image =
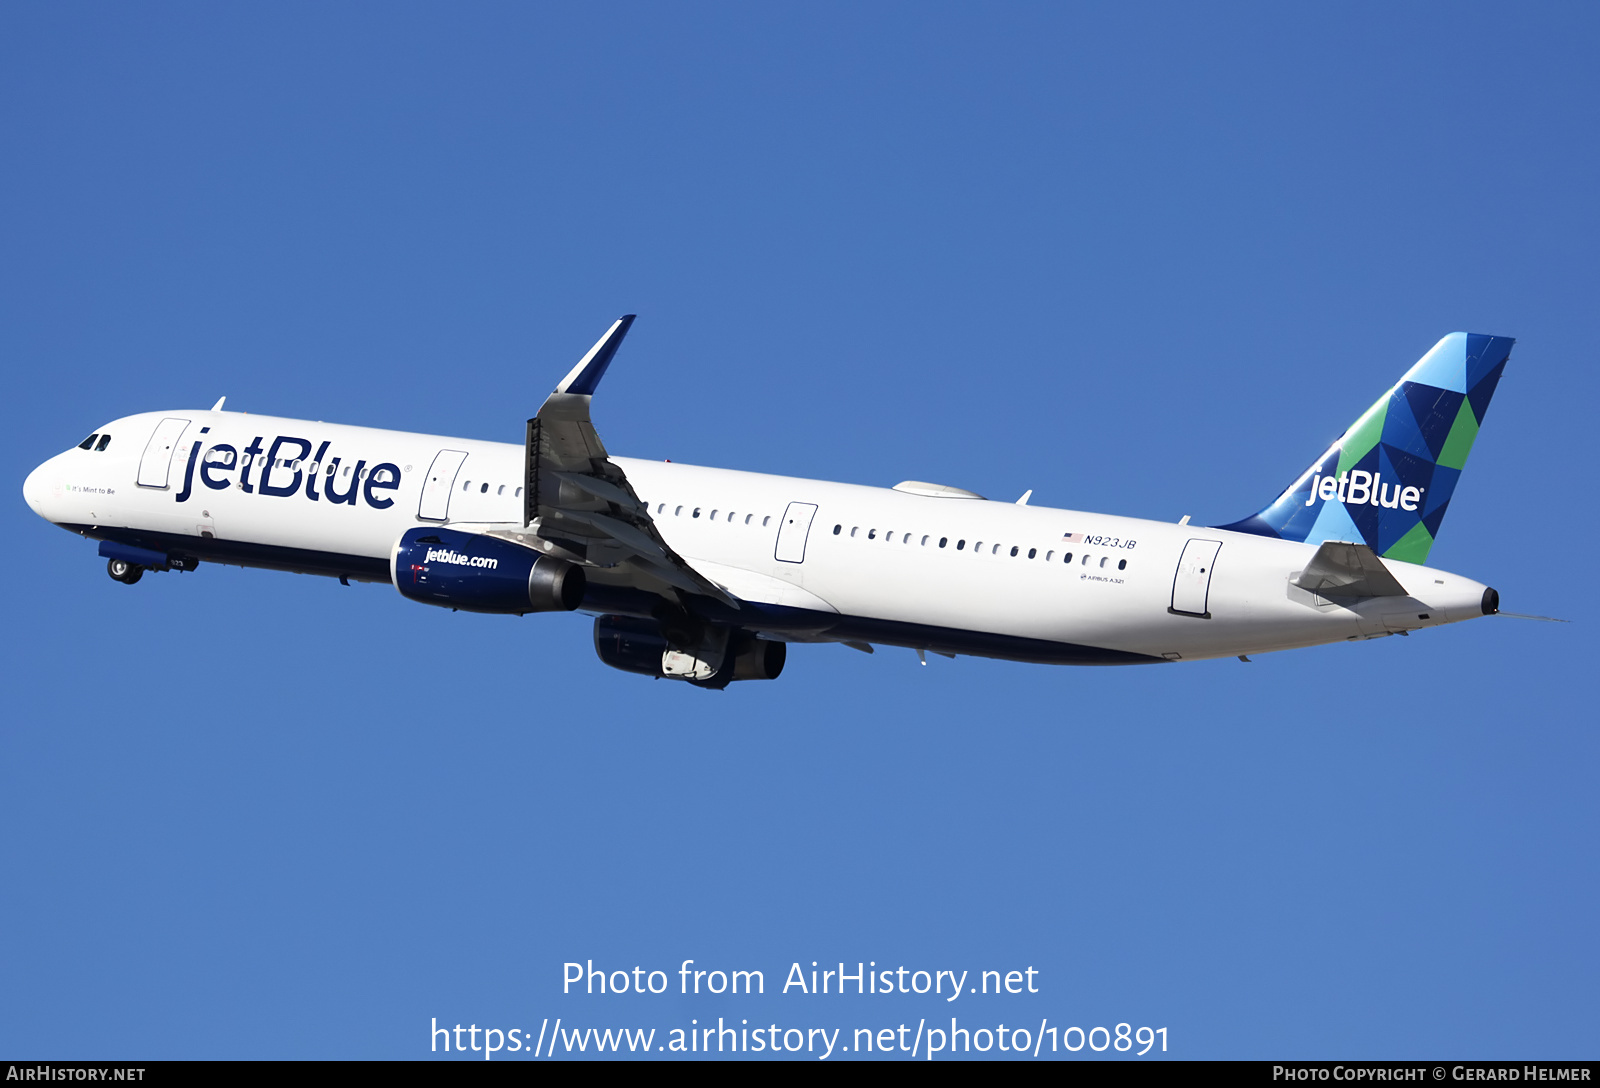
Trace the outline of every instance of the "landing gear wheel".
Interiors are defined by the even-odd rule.
[[[107,570],[110,577],[124,584],[131,585],[139,581],[143,573],[143,568],[121,559],[109,559],[107,566]]]

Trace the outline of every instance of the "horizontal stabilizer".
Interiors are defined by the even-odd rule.
[[[1327,541],[1321,544],[1312,560],[1293,582],[1298,587],[1325,597],[1363,598],[1404,596],[1408,593],[1369,546],[1364,544],[1334,541]]]

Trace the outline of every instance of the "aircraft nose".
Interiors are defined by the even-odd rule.
[[[52,458],[35,468],[25,479],[23,489],[24,500],[40,516],[49,519],[49,506],[53,485],[52,481],[54,476]]]

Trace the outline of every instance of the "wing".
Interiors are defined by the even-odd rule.
[[[609,568],[626,584],[671,598],[674,590],[710,597],[738,609],[738,600],[688,565],[665,542],[620,467],[612,462],[591,421],[590,406],[594,392],[636,316],[628,314],[618,319],[553,392],[527,426],[525,452],[524,525],[547,545],[547,550],[590,567]]]

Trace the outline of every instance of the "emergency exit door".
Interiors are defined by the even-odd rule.
[[[1210,619],[1208,607],[1209,588],[1216,558],[1222,542],[1193,539],[1186,543],[1180,558],[1174,580],[1170,612]]]
[[[780,525],[774,557],[780,562],[801,563],[804,559],[809,530],[818,507],[813,503],[790,502]]]

